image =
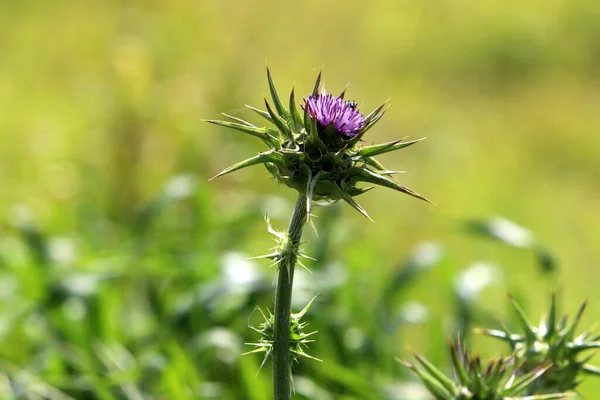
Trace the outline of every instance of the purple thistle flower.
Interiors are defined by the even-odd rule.
[[[309,116],[323,127],[333,125],[335,131],[348,138],[354,138],[364,126],[364,115],[356,109],[356,103],[352,101],[344,101],[342,97],[335,97],[331,94],[321,93],[323,94],[311,95],[306,101],[306,105]]]

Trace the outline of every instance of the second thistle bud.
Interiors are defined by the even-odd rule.
[[[557,320],[556,297],[552,293],[551,304],[546,318],[542,319],[538,327],[533,325],[517,302],[509,296],[518,317],[522,332],[521,334],[513,334],[505,331],[488,329],[479,331],[483,334],[497,338],[508,343],[514,352],[517,360],[523,364],[523,371],[531,371],[540,365],[549,364],[553,366],[535,384],[536,390],[543,393],[571,390],[575,389],[580,381],[582,375],[600,375],[600,370],[596,367],[587,363],[592,356],[582,354],[588,351],[600,348],[600,335],[594,334],[589,330],[577,335],[575,333],[586,306],[586,302],[581,306],[571,323],[567,323],[567,316]]]
[[[398,360],[415,373],[435,399],[441,400],[554,400],[574,397],[572,393],[550,393],[542,395],[531,395],[530,388],[547,373],[551,366],[550,364],[540,365],[529,371],[523,371],[515,357],[501,358],[490,361],[486,366],[482,363],[480,357],[469,355],[459,340],[450,344],[450,353],[454,372],[452,378],[447,376],[422,356],[415,354],[417,365],[402,360]]]

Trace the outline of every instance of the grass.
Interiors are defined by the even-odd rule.
[[[0,228],[0,393],[2,398],[172,398],[268,399],[270,364],[256,376],[261,358],[240,355],[255,338],[246,326],[254,306],[271,307],[273,271],[264,264],[242,261],[248,256],[262,254],[272,245],[261,217],[268,211],[279,230],[286,225],[294,193],[273,184],[263,169],[248,170],[208,183],[209,176],[263,148],[255,141],[198,121],[227,111],[247,117],[243,104],[260,105],[265,92],[264,65],[267,60],[281,91],[295,85],[297,94],[308,93],[318,70],[323,66],[327,87],[336,92],[352,82],[347,95],[370,110],[392,95],[392,107],[367,141],[381,142],[404,136],[429,137],[424,143],[382,161],[391,168],[409,170],[401,181],[439,204],[434,208],[381,189],[360,200],[376,223],[372,224],[347,207],[318,209],[320,237],[308,232],[307,252],[318,257],[295,296],[297,310],[316,293],[321,293],[307,318],[318,334],[310,352],[325,363],[304,362],[296,367],[296,390],[306,398],[373,398],[375,392],[400,393],[399,385],[414,379],[393,360],[415,348],[439,366],[449,365],[443,342],[464,322],[452,291],[456,275],[480,260],[498,265],[499,275],[469,306],[473,324],[494,325],[494,316],[508,316],[507,289],[517,295],[533,316],[546,309],[550,288],[558,288],[564,310],[574,310],[587,295],[591,303],[583,324],[598,321],[600,300],[594,279],[600,258],[599,203],[600,145],[598,103],[600,48],[600,8],[594,0],[467,3],[387,2],[324,4],[313,1],[283,5],[275,2],[179,2],[90,3],[7,1],[0,4],[0,135],[0,212],[3,223]],[[541,274],[533,253],[469,235],[465,222],[500,214],[532,230],[559,260],[555,274]],[[390,286],[419,242],[439,242],[443,255],[434,268],[420,271],[413,281]],[[471,336],[472,344],[486,353],[501,349],[486,339]],[[587,380],[580,391],[589,399],[600,391],[600,383]],[[426,319],[410,318],[402,312],[420,310],[424,307]]]

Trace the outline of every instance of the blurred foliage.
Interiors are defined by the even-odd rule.
[[[400,180],[439,204],[434,208],[379,190],[360,199],[376,224],[339,205],[316,209],[319,237],[307,230],[307,252],[320,261],[310,264],[313,275],[299,269],[294,300],[296,312],[319,293],[306,319],[317,333],[309,352],[325,362],[303,362],[294,370],[298,399],[422,399],[421,387],[393,360],[412,347],[439,367],[450,366],[445,347],[446,338],[475,325],[492,326],[497,315],[511,315],[501,298],[508,288],[531,315],[542,314],[550,287],[558,288],[563,307],[576,308],[583,294],[590,294],[590,306],[584,324],[599,320],[600,295],[596,289],[600,250],[600,162],[600,4],[595,0],[529,0],[516,3],[455,1],[292,2],[172,1],[91,2],[6,0],[0,2],[0,191],[0,397],[10,399],[171,399],[204,398],[261,400],[270,398],[269,365],[256,376],[261,356],[240,356],[256,338],[247,327],[256,306],[271,307],[274,270],[246,259],[273,246],[262,222],[266,210],[279,228],[287,224],[292,193],[273,184],[260,167],[207,184],[208,177],[261,148],[253,140],[200,123],[199,118],[215,118],[221,111],[253,119],[243,104],[260,105],[267,88],[263,78],[266,59],[282,89],[295,84],[298,97],[310,91],[316,70],[324,66],[330,90],[341,90],[351,80],[348,97],[370,110],[392,95],[392,107],[365,143],[388,141],[407,134],[430,137],[411,152],[381,159],[388,168],[410,170]],[[501,215],[536,233],[526,249],[474,238],[463,231],[467,220],[489,228],[490,215]],[[488,356],[501,349],[470,335],[470,345]],[[580,390],[590,399],[600,392],[599,382],[585,381]]]

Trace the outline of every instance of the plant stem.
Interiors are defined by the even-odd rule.
[[[273,358],[274,400],[291,400],[291,365],[289,345],[291,304],[293,282],[295,265],[297,261],[299,244],[307,218],[306,203],[306,196],[299,193],[296,203],[288,228],[289,251],[285,252],[278,266],[278,277],[276,289],[274,311],[275,315],[274,328]]]

